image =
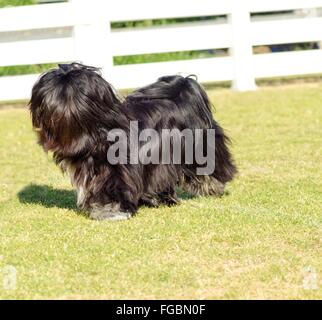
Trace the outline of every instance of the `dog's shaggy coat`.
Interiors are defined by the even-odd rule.
[[[229,142],[222,129],[213,118],[209,100],[203,88],[192,77],[172,76],[162,77],[157,82],[133,92],[122,101],[109,83],[104,80],[97,69],[76,63],[62,65],[43,74],[34,86],[29,104],[34,128],[38,135],[39,142],[45,151],[52,151],[57,165],[70,174],[71,180],[77,191],[77,205],[82,209],[89,210],[91,218],[99,220],[107,219],[116,220],[128,218],[137,211],[140,204],[156,206],[162,203],[169,204],[177,203],[176,189],[178,186],[195,195],[222,195],[226,183],[233,179],[236,169],[227,146]],[[138,121],[139,132],[148,128],[161,133],[161,129],[215,129],[215,150],[212,155],[215,159],[215,171],[209,175],[197,175],[196,170],[198,165],[195,161],[191,164],[147,164],[136,164],[124,163],[112,164],[107,161],[107,153],[111,143],[106,138],[106,133],[115,128],[123,130],[129,136],[130,121]],[[182,144],[182,155],[186,146]]]

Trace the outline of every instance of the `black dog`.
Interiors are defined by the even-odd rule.
[[[156,206],[162,203],[169,204],[177,203],[176,189],[178,186],[195,195],[222,195],[226,183],[231,180],[236,172],[227,144],[229,142],[222,129],[213,119],[208,98],[201,86],[192,77],[170,76],[161,78],[155,83],[133,92],[123,101],[118,97],[111,85],[102,78],[97,69],[76,63],[72,63],[53,69],[42,75],[33,88],[31,100],[29,104],[34,128],[38,135],[40,145],[47,151],[52,151],[56,164],[70,174],[71,180],[77,191],[77,203],[80,208],[89,211],[91,218],[99,220],[107,219],[114,220],[126,219],[136,212],[140,204]],[[172,157],[168,163],[159,162],[145,163],[138,161],[131,162],[130,156],[134,153],[131,149],[133,143],[129,142],[132,122],[137,124],[136,130],[139,135],[146,129],[151,129],[160,134],[156,144],[150,142],[151,148],[160,151],[165,142],[161,138],[163,130],[176,132],[170,138],[170,156],[176,151],[181,151],[181,163],[175,162]],[[179,146],[173,142],[184,129],[189,129],[193,132],[202,129],[201,139],[194,138],[191,144],[195,147],[202,146],[203,150],[211,144],[208,158],[214,162],[214,171],[202,175],[198,174],[199,165],[195,153],[188,162],[186,158],[187,144],[181,140]],[[111,163],[107,156],[113,143],[108,137],[108,133],[116,129],[122,131],[126,139],[118,143],[125,145],[126,155],[117,163]],[[136,153],[141,154],[149,139],[138,142]],[[215,135],[212,140],[204,132],[214,128]]]

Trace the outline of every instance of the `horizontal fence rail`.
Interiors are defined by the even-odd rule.
[[[38,5],[0,9],[0,67],[76,61],[101,67],[105,78],[119,88],[130,88],[144,85],[163,75],[170,74],[196,74],[201,82],[232,81],[234,90],[251,90],[256,88],[255,79],[259,78],[322,73],[322,49],[273,53],[253,54],[253,47],[281,44],[314,42],[321,43],[322,37],[322,18],[318,13],[322,6],[322,0],[224,0],[220,1],[206,0],[165,0],[161,1],[141,0],[114,0],[110,1],[94,0],[74,0],[66,3]],[[113,57],[120,56],[201,50],[216,52],[217,49],[225,49],[226,56],[190,60],[148,63],[142,63],[131,65],[113,65]],[[6,76],[0,77],[0,100],[29,99],[32,85],[40,75],[32,75]],[[135,28],[111,28],[112,22],[181,18],[208,17],[207,21],[202,21]],[[318,14],[297,15],[292,11],[305,9]],[[274,16],[257,15],[255,19],[253,15],[268,12]],[[279,11],[292,12],[286,15],[278,15]],[[217,19],[208,19],[216,15]]]
[[[129,31],[117,31],[111,33],[111,41],[113,44],[113,48],[111,48],[113,55],[127,55],[130,51],[130,54],[139,54],[178,51],[199,50],[211,48],[213,49],[220,48],[227,48],[231,46],[231,29],[228,24],[200,23],[199,25],[185,24],[182,26],[153,27],[146,30],[137,30],[133,29]]]

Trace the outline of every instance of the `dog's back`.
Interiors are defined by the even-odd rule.
[[[183,166],[184,174],[183,185],[188,184],[188,188],[196,194],[215,193],[222,193],[225,183],[232,180],[237,170],[233,162],[232,157],[228,148],[229,140],[220,125],[214,120],[211,109],[211,104],[205,91],[199,83],[191,77],[183,77],[178,75],[162,77],[156,82],[131,93],[125,100],[126,107],[131,109],[130,113],[141,125],[140,129],[151,128],[158,130],[163,129],[172,129],[176,128],[180,130],[189,129],[193,130],[200,129],[215,129],[215,170],[211,175],[216,181],[216,189],[211,192],[211,188],[205,193],[204,182],[196,184],[196,181],[203,181],[207,179],[207,185],[209,185],[209,179],[196,176],[196,164],[188,165]],[[198,185],[195,191],[191,190],[191,185]],[[221,186],[218,187],[217,180]],[[206,140],[205,144],[210,144]]]

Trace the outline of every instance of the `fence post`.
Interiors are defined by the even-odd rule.
[[[231,55],[233,59],[234,69],[234,75],[232,87],[233,90],[241,91],[256,90],[256,86],[253,68],[253,51],[250,30],[251,22],[249,9],[247,5],[247,1],[233,0],[232,3],[231,12],[229,16],[229,20],[232,31],[232,40]]]
[[[110,48],[111,43],[110,38],[110,32],[111,32],[107,9],[104,5],[105,1],[99,0],[69,0],[73,6],[73,12],[76,22],[73,29],[73,34],[75,50],[75,55],[76,61],[89,65],[95,66],[103,69],[103,73],[112,73],[113,61],[112,52]]]

